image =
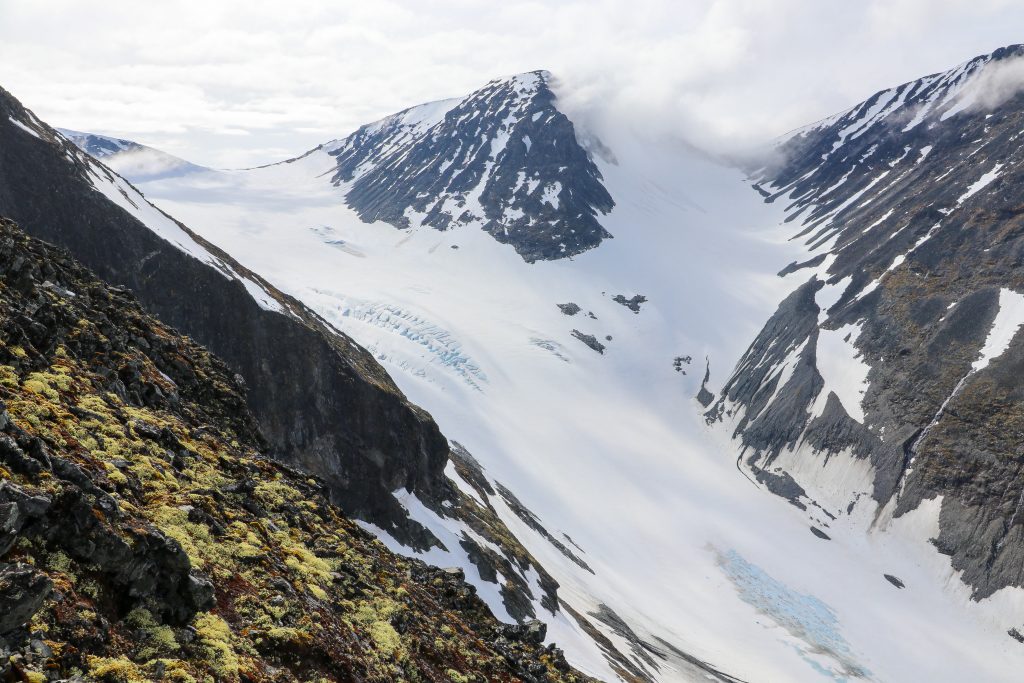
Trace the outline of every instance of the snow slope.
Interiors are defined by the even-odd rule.
[[[808,258],[808,248],[789,239],[801,226],[783,223],[781,202],[767,206],[738,173],[685,148],[624,130],[594,130],[611,153],[594,159],[616,207],[600,223],[614,238],[572,258],[530,263],[483,231],[479,219],[441,231],[412,221],[408,229],[363,221],[345,202],[347,183],[331,184],[337,160],[323,147],[291,162],[247,171],[208,171],[139,182],[148,197],[281,289],[297,297],[375,354],[411,400],[429,410],[447,436],[467,447],[492,480],[507,484],[553,535],[571,544],[594,573],[570,561],[497,496],[490,499],[510,528],[560,583],[559,597],[577,613],[594,616],[604,604],[628,623],[630,632],[590,619],[620,650],[631,652],[630,634],[654,646],[660,655],[638,648],[630,659],[653,680],[705,680],[708,675],[672,653],[671,646],[742,680],[1002,680],[1024,663],[1016,644],[1005,636],[1007,621],[1024,615],[1020,591],[976,603],[928,541],[936,524],[937,508],[930,504],[898,519],[867,504],[827,529],[828,540],[811,533],[808,515],[749,481],[736,467],[737,446],[727,431],[705,423],[697,396],[707,369],[715,393],[776,306],[796,284],[775,274],[788,263]],[[617,675],[568,609],[555,615],[538,609],[573,664],[607,680]],[[820,341],[819,352],[835,357],[829,374],[844,405],[857,402],[862,372],[844,344],[843,336]],[[406,497],[406,510],[442,535],[467,533]],[[403,115],[414,122],[437,122],[447,104]],[[499,617],[505,614],[496,592],[467,570]],[[465,565],[466,557],[434,550],[430,562]],[[637,314],[612,298],[645,296]],[[574,330],[604,345],[602,354],[580,341]],[[856,465],[836,459],[834,467],[845,467],[856,482]],[[570,317],[557,306],[568,302],[582,309]],[[899,578],[906,588],[897,588],[883,574]]]

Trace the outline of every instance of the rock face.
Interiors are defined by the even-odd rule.
[[[14,218],[28,233],[62,246],[109,282],[126,287],[163,320],[205,344],[246,379],[248,401],[258,417],[273,456],[322,476],[330,485],[332,498],[350,513],[371,520],[403,538],[416,532],[405,527],[405,514],[390,493],[404,487],[429,500],[443,498],[446,485],[443,474],[448,446],[430,416],[408,402],[372,356],[299,304],[283,295],[224,254],[148,204],[130,185],[87,156],[0,89],[0,214]],[[163,237],[139,220],[138,215],[164,231]]]
[[[557,304],[558,307],[563,314],[567,316],[573,316],[577,314],[582,310],[579,305],[569,302],[570,303]]]
[[[210,352],[144,313],[128,291],[104,285],[62,251],[23,235],[9,221],[0,220],[0,659],[0,680],[64,680],[79,674],[96,681],[189,680],[247,681],[392,680],[584,681],[554,645],[544,646],[529,627],[521,637],[496,621],[463,576],[394,556],[330,504],[324,482],[262,456],[266,441],[245,402],[238,376]]]
[[[1024,98],[1018,92],[993,101],[984,85],[1024,57],[1024,47],[1014,46],[971,60],[957,68],[880,92],[851,110],[799,131],[779,145],[776,165],[758,171],[758,187],[769,201],[784,201],[806,227],[800,235],[818,255],[802,264],[793,264],[779,275],[805,281],[787,298],[750,347],[708,418],[729,418],[746,448],[745,465],[793,500],[809,506],[830,476],[829,461],[839,456],[870,464],[870,479],[862,490],[847,483],[848,499],[826,507],[829,515],[847,514],[864,495],[900,514],[941,496],[940,533],[935,542],[980,599],[1005,586],[1024,586],[1024,462],[1020,448],[1024,411],[1024,336],[1018,334],[1024,293],[1024,213],[1020,198],[1024,156],[1017,140],[1024,125]],[[792,478],[785,460],[791,448],[820,464],[820,474]],[[836,366],[849,381],[837,381]]]
[[[361,128],[347,138],[325,146],[339,160],[334,183],[350,183],[346,200],[366,222],[381,220],[402,229],[409,226],[411,216],[422,217],[422,222],[441,231],[468,224],[480,227],[501,243],[510,244],[528,262],[568,257],[594,247],[611,235],[599,224],[598,215],[610,212],[615,203],[602,184],[602,175],[578,140],[572,122],[556,108],[548,72],[538,71],[496,81],[462,99],[421,105]]]
[[[635,314],[639,314],[643,303],[647,302],[647,298],[642,295],[635,295],[627,299],[624,294],[618,294],[613,297],[613,301],[629,309]]]
[[[581,332],[579,330],[573,329],[570,334],[593,350],[603,355],[605,350],[605,345],[598,341],[594,335]]]
[[[3,608],[0,618],[0,635],[10,632],[19,627],[23,626],[39,611],[53,586],[47,577],[30,566],[22,564],[0,564],[0,604]]]

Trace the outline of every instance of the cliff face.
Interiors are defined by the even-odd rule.
[[[44,682],[84,675],[93,680],[346,681],[582,681],[554,647],[542,648],[543,625],[507,626],[497,623],[459,574],[396,557],[345,517],[328,501],[325,483],[261,456],[266,444],[243,398],[237,376],[204,348],[145,314],[127,291],[105,286],[63,252],[25,236],[9,221],[0,220],[0,579],[0,679]]]
[[[390,492],[404,487],[423,497],[438,500],[447,496],[447,484],[443,477],[449,447],[430,416],[407,401],[376,361],[348,338],[152,206],[135,189],[100,165],[27,111],[11,96],[0,88],[0,214],[14,219],[30,234],[62,246],[108,282],[129,288],[152,313],[211,349],[246,380],[248,401],[259,420],[273,456],[323,477],[330,486],[331,497],[350,513],[374,521],[400,537],[417,536]],[[191,250],[180,249],[139,220],[138,215],[158,225]]]

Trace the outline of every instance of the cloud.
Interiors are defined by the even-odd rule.
[[[50,123],[130,137],[184,158],[211,166],[246,166],[275,160],[258,156],[274,149],[296,154],[369,121],[420,102],[463,94],[498,76],[545,67],[559,76],[567,106],[601,111],[616,121],[716,149],[736,149],[844,108],[883,87],[935,71],[1012,41],[1024,11],[1002,0],[866,0],[855,4],[806,0],[518,0],[487,4],[472,0],[378,0],[370,4],[301,0],[279,3],[248,0],[78,3],[71,0],[40,0],[30,3],[0,3],[0,82]]]
[[[968,109],[986,111],[994,109],[1024,91],[1024,56],[1013,56],[986,64],[964,87],[961,98],[967,98],[972,104]]]

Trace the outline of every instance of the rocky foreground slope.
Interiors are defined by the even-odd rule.
[[[10,221],[0,220],[0,565],[0,679],[37,682],[81,678],[108,681],[582,681],[553,646],[542,647],[543,625],[507,626],[497,623],[458,573],[394,556],[330,504],[323,482],[263,457],[266,447],[260,425],[246,407],[239,378],[204,348],[145,314],[127,291],[104,285],[62,251],[25,236]]]

